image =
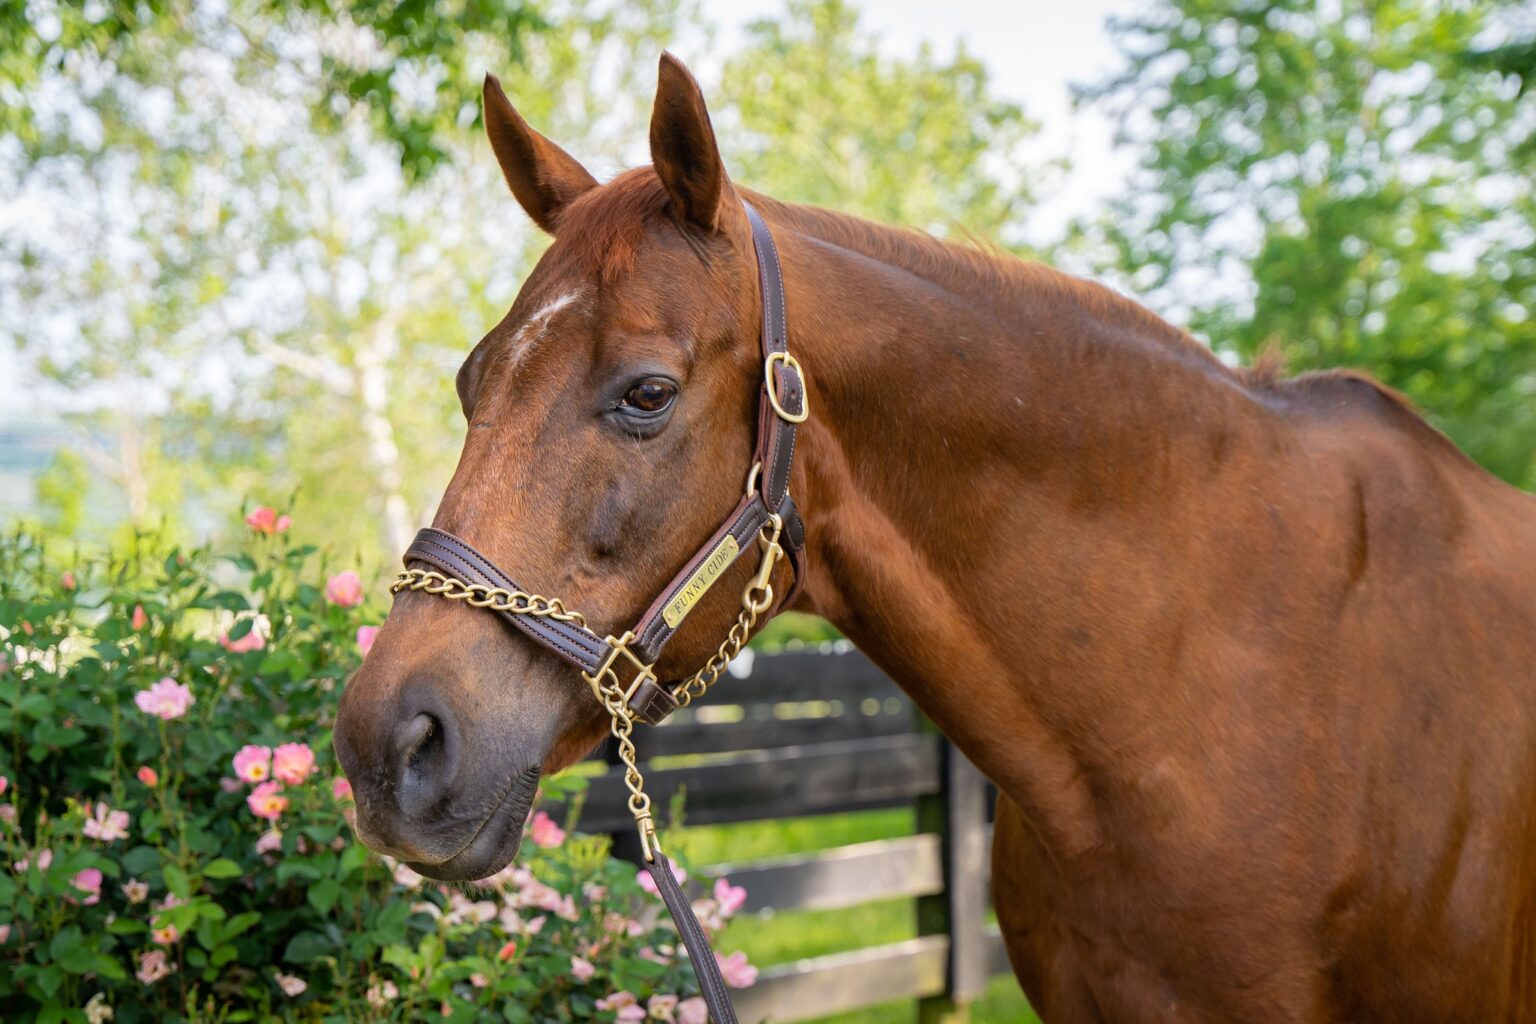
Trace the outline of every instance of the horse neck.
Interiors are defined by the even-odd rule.
[[[884,259],[781,226],[791,306],[791,343],[807,370],[813,417],[803,429],[798,501],[806,517],[812,569],[800,608],[826,616],[898,681],[933,721],[1026,811],[1052,845],[1067,853],[1097,844],[1099,817],[1089,779],[1114,746],[1142,734],[1167,679],[1150,679],[1139,659],[1188,604],[1174,586],[1181,558],[1194,558],[1201,514],[1218,515],[1218,496],[1205,494],[1205,479],[1236,448],[1266,430],[1239,381],[1204,350],[1126,300],[1041,267],[984,267],[975,256],[957,252],[950,267],[934,247],[898,262],[901,238],[885,241]],[[1130,678],[1139,692],[1115,693]]]

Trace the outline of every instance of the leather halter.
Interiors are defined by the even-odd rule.
[[[660,850],[629,733],[636,721],[655,724],[706,691],[745,642],[760,615],[774,605],[771,577],[779,558],[788,558],[794,579],[780,606],[791,603],[804,577],[804,529],[788,491],[798,425],[809,415],[804,377],[787,347],[787,318],[781,263],[772,235],[757,211],[743,199],[753,238],[762,308],[763,381],[760,388],[756,446],[744,496],[719,527],[660,592],[633,628],[618,636],[597,637],[578,612],[568,610],[560,600],[529,592],[466,541],[436,528],[421,529],[404,556],[406,567],[390,590],[422,590],[492,610],[525,635],[577,668],[611,716],[611,732],[618,738],[646,862],[690,954],[708,1008],[716,1024],[737,1024],[734,1009],[705,935]],[[703,595],[738,559],[755,537],[762,556],[758,570],[742,596],[743,610],[714,657],[692,678],[662,684],[653,670],[662,650]]]

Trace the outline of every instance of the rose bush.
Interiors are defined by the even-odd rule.
[[[472,887],[443,887],[368,852],[350,833],[351,792],[331,755],[330,730],[340,687],[372,639],[379,617],[353,571],[329,572],[315,549],[290,543],[288,517],[264,507],[248,515],[246,550],[222,559],[202,549],[159,552],[147,537],[111,558],[57,562],[38,540],[22,534],[0,539],[0,1019],[7,1021],[355,1021],[359,1020],[656,1021],[702,1024],[706,1016],[691,969],[656,897],[642,887],[634,867],[609,857],[606,839],[573,834],[543,811],[534,813],[522,862]],[[741,905],[742,891],[722,880],[697,905],[709,928],[719,929]],[[751,984],[756,970],[736,953],[722,960],[732,984]]]

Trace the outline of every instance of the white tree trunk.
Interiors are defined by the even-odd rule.
[[[388,414],[388,368],[398,352],[399,343],[392,317],[385,316],[375,325],[355,355],[357,378],[356,393],[370,461],[384,499],[383,536],[389,550],[403,553],[415,532],[408,502],[404,495],[400,454],[394,438],[394,429]]]

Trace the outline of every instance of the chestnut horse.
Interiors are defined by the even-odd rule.
[[[728,179],[698,85],[679,62],[664,56],[649,136],[653,163],[603,184],[521,119],[492,78],[484,90],[488,137],[517,202],[554,239],[507,315],[472,351],[456,379],[469,432],[435,522],[585,615],[599,633],[629,624],[740,498],[757,422],[759,300],[743,195],[768,219],[782,252],[792,346],[806,372],[811,404],[790,486],[805,523],[807,566],[795,608],[825,616],[881,665],[999,788],[992,891],[1013,967],[1046,1021],[1536,1021],[1536,501],[1484,473],[1389,390],[1354,372],[1286,379],[1228,368],[1189,336],[1106,289],[1033,264],[738,190]],[[420,593],[403,593],[341,703],[334,745],[356,792],[361,840],[441,879],[485,877],[513,857],[536,778],[577,761],[604,736],[609,718],[572,669],[489,615]],[[658,667],[665,680],[698,666],[732,624],[749,558],[691,614]]]

